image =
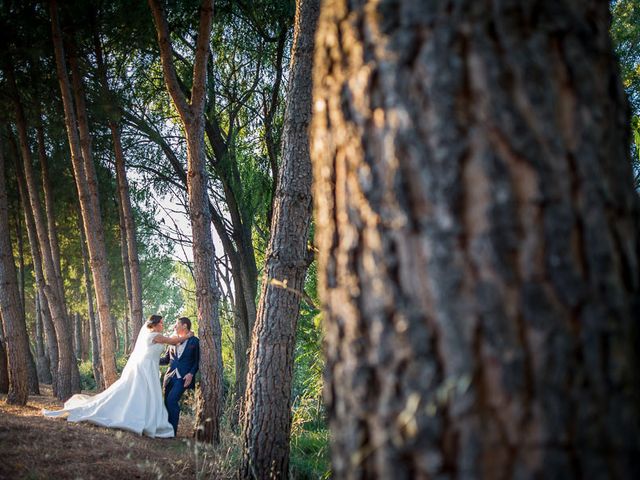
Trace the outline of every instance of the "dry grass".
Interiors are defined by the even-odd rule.
[[[65,420],[44,418],[40,413],[42,408],[55,409],[62,404],[52,397],[50,388],[40,386],[44,395],[30,397],[27,406],[6,405],[6,395],[0,395],[0,479],[117,479],[195,478],[206,469],[210,471],[211,465],[202,465],[202,457],[196,462],[195,445],[191,439],[193,417],[181,418],[178,437],[174,439],[153,439],[128,432],[100,427],[85,423],[70,423]]]
[[[70,423],[63,419],[44,418],[41,414],[41,408],[53,409],[60,408],[62,404],[52,397],[50,386],[41,385],[42,396],[30,396],[28,404],[22,407],[6,404],[6,395],[0,394],[0,480],[37,479],[75,480],[104,479],[213,479],[220,480],[236,478],[241,459],[241,439],[236,427],[231,424],[232,404],[226,405],[221,425],[220,444],[213,446],[195,442],[193,438],[195,401],[193,394],[185,394],[177,439],[154,439],[115,429],[109,429],[85,423]],[[292,451],[292,478],[328,478],[327,438],[322,432],[294,431],[294,447]]]

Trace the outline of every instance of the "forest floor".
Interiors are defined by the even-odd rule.
[[[0,395],[0,479],[118,479],[197,478],[202,472],[202,462],[199,468],[198,450],[192,438],[194,418],[187,415],[181,416],[178,436],[174,439],[154,439],[124,431],[104,428],[85,423],[71,423],[61,419],[44,418],[41,414],[41,408],[53,409],[60,408],[62,404],[52,396],[50,387],[41,385],[41,396],[30,396],[27,406],[6,405],[6,395]]]

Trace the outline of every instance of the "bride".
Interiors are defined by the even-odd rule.
[[[159,377],[159,359],[164,348],[163,344],[176,345],[180,344],[192,335],[167,337],[162,334],[163,324],[162,317],[158,315],[151,315],[146,323],[146,328],[142,328],[138,337],[133,351],[119,379],[104,391],[94,396],[76,394],[65,403],[63,409],[55,411],[43,410],[44,416],[53,417],[68,415],[67,420],[73,422],[85,421],[106,427],[127,430],[152,437],[169,438],[174,436],[174,430],[168,419],[168,414],[163,401]]]

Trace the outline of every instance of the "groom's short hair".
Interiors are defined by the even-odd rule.
[[[189,318],[185,317],[181,317],[178,319],[181,324],[185,325],[188,330],[192,329],[191,328],[191,322]]]

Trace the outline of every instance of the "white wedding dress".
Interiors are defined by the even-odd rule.
[[[153,338],[160,333],[150,331],[144,326],[140,332],[133,351],[119,379],[104,391],[94,396],[76,394],[65,403],[63,409],[55,411],[43,410],[44,416],[55,417],[68,415],[67,420],[73,422],[85,421],[106,427],[126,430],[152,437],[169,438],[174,436],[173,426],[168,422],[168,414],[163,401],[159,375],[159,359],[165,345],[152,342]]]

